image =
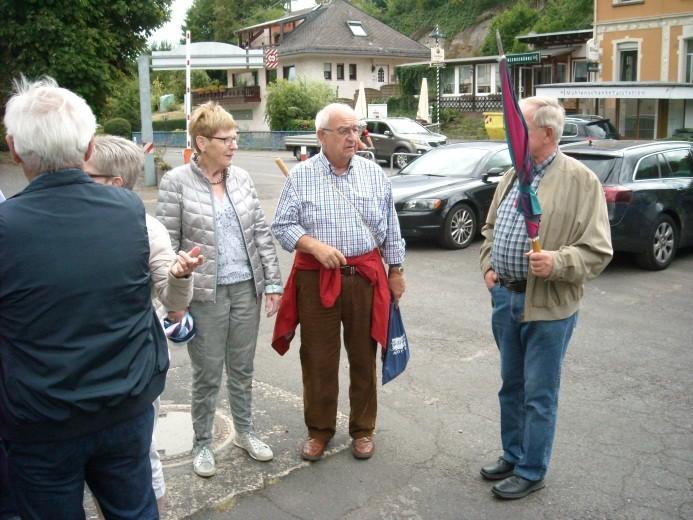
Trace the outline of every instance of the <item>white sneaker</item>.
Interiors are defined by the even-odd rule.
[[[236,434],[234,438],[234,444],[243,449],[254,459],[260,461],[268,461],[273,459],[273,453],[270,447],[262,441],[252,432],[246,432],[244,433]]]
[[[197,452],[193,461],[193,469],[196,474],[201,477],[208,477],[213,476],[216,472],[214,454],[207,446],[203,446]]]

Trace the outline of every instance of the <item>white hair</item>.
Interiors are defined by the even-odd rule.
[[[549,127],[553,129],[555,141],[557,144],[562,137],[565,120],[565,111],[562,105],[554,98],[542,96],[531,97],[523,98],[519,104],[523,113],[526,108],[533,109],[534,124],[539,127]]]
[[[84,161],[84,157],[96,128],[96,119],[85,100],[69,90],[59,87],[53,78],[45,77],[33,83],[22,77],[14,82],[16,92],[9,100],[6,106],[4,121],[7,133],[12,139],[15,152],[22,160],[28,169],[35,173],[39,173],[73,167],[81,167]]]
[[[356,114],[352,107],[346,104],[340,103],[332,103],[327,105],[316,114],[315,121],[315,126],[316,132],[321,129],[328,128],[329,122],[332,115],[338,112],[346,111],[352,114],[356,118]]]
[[[144,171],[145,157],[143,149],[131,141],[122,137],[110,135],[97,135],[94,139],[94,149],[89,161],[101,175],[112,177],[119,176],[123,178],[123,187],[132,190],[139,176]]]

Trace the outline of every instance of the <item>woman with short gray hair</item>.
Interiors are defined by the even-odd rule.
[[[267,461],[274,457],[271,448],[257,437],[254,431],[251,414],[252,379],[262,296],[266,297],[265,310],[268,316],[276,314],[283,289],[275,247],[251,177],[246,171],[231,164],[237,145],[237,126],[232,116],[216,103],[209,102],[197,108],[192,115],[189,127],[195,153],[191,162],[169,171],[161,180],[157,216],[168,230],[175,249],[200,245],[206,262],[194,275],[194,292],[190,310],[197,328],[197,334],[187,345],[193,369],[193,382],[191,411],[195,436],[193,446],[193,469],[198,476],[209,477],[217,472],[212,448],[214,415],[224,366],[226,366],[228,392],[236,434],[234,442],[256,460]]]

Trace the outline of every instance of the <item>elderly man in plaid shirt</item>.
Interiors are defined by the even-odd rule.
[[[351,410],[349,424],[353,455],[358,459],[370,459],[375,449],[373,438],[377,409],[375,360],[377,344],[386,345],[390,297],[398,302],[405,288],[402,264],[405,256],[405,249],[393,203],[390,182],[378,164],[355,155],[361,130],[356,113],[346,104],[330,104],[316,115],[316,131],[322,146],[321,152],[293,169],[282,191],[272,226],[273,233],[284,249],[296,252],[293,269],[288,280],[274,330],[273,347],[283,354],[287,350],[297,324],[301,325],[300,353],[304,390],[304,416],[309,435],[301,450],[304,460],[319,460],[335,432],[338,394],[338,374],[341,345],[340,332],[343,323],[345,347],[349,361]],[[384,264],[389,266],[387,275]]]
[[[518,499],[542,488],[550,457],[556,422],[561,366],[572,333],[575,327],[584,282],[597,276],[608,264],[612,255],[609,224],[605,200],[600,182],[592,172],[576,160],[562,154],[558,148],[564,125],[564,110],[555,99],[534,97],[522,99],[520,106],[528,126],[529,150],[533,165],[532,188],[536,191],[543,212],[539,232],[543,250],[530,253],[524,218],[517,208],[518,184],[514,170],[509,171],[498,185],[482,234],[485,239],[481,249],[481,270],[492,298],[492,329],[500,352],[502,385],[499,393],[503,455],[496,462],[481,469],[481,475],[488,480],[499,480],[491,491],[501,499]]]

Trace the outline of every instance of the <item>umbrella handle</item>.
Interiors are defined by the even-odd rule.
[[[277,158],[276,157],[275,162],[285,177],[288,177],[289,173],[289,171],[286,165],[282,159],[281,158]]]
[[[536,253],[541,252],[542,248],[541,249],[541,244],[538,237],[536,238],[530,239],[532,251]]]

